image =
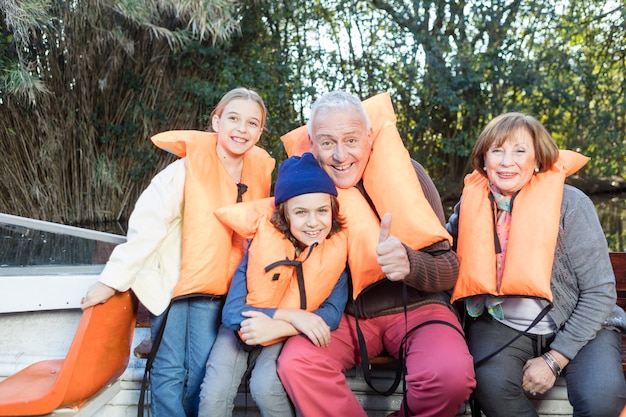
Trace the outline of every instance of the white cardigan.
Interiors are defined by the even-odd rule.
[[[182,218],[184,197],[184,187],[186,171],[186,157],[172,163],[153,178],[150,184],[141,194],[129,219],[127,241],[114,249],[98,280],[102,283],[119,291],[125,291],[131,288],[145,307],[153,314],[158,315],[164,312],[170,302],[173,290],[180,276],[182,237]]]

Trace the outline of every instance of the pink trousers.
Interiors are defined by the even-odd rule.
[[[343,371],[361,363],[354,317],[344,314],[338,329],[331,333],[331,342],[328,348],[316,347],[306,337],[300,336],[291,337],[286,343],[278,359],[277,369],[284,386],[300,415],[304,417],[341,416],[366,416],[365,412],[347,384]],[[411,335],[406,342],[406,351],[408,416],[434,416],[441,417],[457,415],[475,386],[473,362],[464,338],[454,329],[444,324],[433,324],[423,326]],[[408,312],[406,320],[403,313],[358,320],[365,339],[369,357],[373,357],[385,350],[396,357],[402,339],[408,329],[429,320],[443,320],[460,328],[457,318],[448,307],[438,304],[429,304]],[[405,416],[403,406],[394,416]]]

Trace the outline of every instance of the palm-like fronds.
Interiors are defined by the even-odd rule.
[[[0,43],[0,142],[5,155],[0,162],[0,211],[47,220],[76,224],[128,218],[133,204],[151,176],[173,159],[155,148],[147,138],[159,131],[176,128],[203,129],[199,122],[207,104],[194,99],[193,92],[181,89],[178,82],[196,71],[186,67],[178,57],[192,42],[210,45],[226,38],[238,28],[234,1],[148,1],[124,0],[22,1],[0,0],[0,26],[5,43]]]

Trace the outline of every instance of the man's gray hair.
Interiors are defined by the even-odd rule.
[[[311,109],[311,111],[308,126],[308,132],[311,139],[313,138],[312,126],[320,110],[343,110],[352,108],[360,113],[366,125],[366,130],[369,131],[370,127],[370,123],[369,118],[359,98],[353,94],[340,90],[336,90],[324,94],[316,100]]]

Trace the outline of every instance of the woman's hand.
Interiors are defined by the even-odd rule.
[[[89,287],[85,296],[81,300],[81,309],[84,310],[89,307],[93,306],[97,304],[104,303],[116,293],[115,289],[108,286],[99,282],[96,282]]]
[[[523,373],[522,388],[532,395],[538,394],[542,394],[554,386],[557,378],[544,358],[540,356],[527,361],[523,369]],[[558,352],[551,350],[550,353],[557,360],[562,370],[566,366],[569,360]]]

